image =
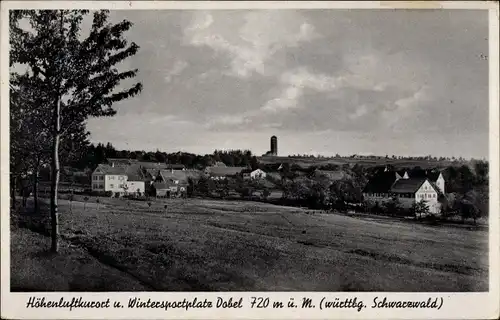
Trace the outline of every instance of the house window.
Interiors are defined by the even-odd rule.
[[[99,180],[104,180],[104,176],[99,176]]]
[[[114,188],[114,185],[112,184],[110,184],[110,188]]]

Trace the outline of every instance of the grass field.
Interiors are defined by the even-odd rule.
[[[74,283],[71,290],[231,291],[435,291],[488,291],[487,231],[426,225],[384,218],[359,218],[252,202],[191,199],[175,199],[155,202],[149,209],[147,203],[104,198],[99,204],[91,203],[73,202],[71,212],[67,201],[61,200],[60,207],[61,233],[67,246],[79,251],[79,255],[87,254],[91,258],[88,269],[77,268],[79,272],[68,270],[69,262],[59,262],[59,268],[65,269],[66,285],[46,284],[50,290],[67,290],[68,282]],[[22,272],[28,262],[27,254],[31,249],[22,249],[28,245],[12,235],[11,254],[12,277],[16,288],[33,287]],[[71,280],[88,274],[89,278],[105,271],[115,278],[123,276],[122,285],[110,288],[111,284]],[[49,264],[57,258],[34,253],[41,263]],[[51,239],[43,236],[41,248],[46,248]]]

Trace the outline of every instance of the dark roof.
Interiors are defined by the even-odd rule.
[[[226,164],[220,161],[218,161],[212,166],[217,167],[226,167]]]
[[[146,169],[163,169],[167,168],[167,164],[158,162],[153,162],[141,161],[135,163]]]
[[[149,175],[153,176],[157,176],[159,173],[159,169],[153,168],[146,168],[148,169],[144,169]]]
[[[160,174],[164,182],[171,181],[176,181],[174,180],[183,181],[187,181],[188,176],[187,175],[185,171],[173,171],[173,172],[170,170],[160,170]]]
[[[226,176],[239,174],[241,172],[247,168],[245,167],[208,167],[208,173],[212,176]]]
[[[391,186],[390,191],[392,193],[415,193],[422,185],[427,179],[425,178],[411,178],[407,179],[400,179],[398,180]]]
[[[110,175],[126,175],[129,181],[142,181],[146,178],[138,165],[118,166],[112,166],[105,164],[99,164],[96,170],[98,169],[105,174]]]
[[[156,190],[167,189],[173,187],[178,185],[172,182],[155,182],[154,184],[153,182],[153,186]]]
[[[419,169],[415,169],[408,173],[411,178],[428,178],[430,181],[435,182],[438,178],[441,173],[441,171],[437,170],[429,170]]]
[[[126,175],[128,176],[128,180],[131,181],[144,181],[146,178],[140,167],[140,166],[134,164],[127,167],[126,168]]]
[[[363,193],[388,193],[392,185],[396,180],[396,173],[392,171],[380,171],[374,175],[369,181],[363,190]]]
[[[182,164],[167,164],[166,166],[168,169],[181,170],[185,169],[185,166]]]
[[[427,177],[428,177],[430,181],[434,182],[437,181],[438,178],[441,173],[440,171],[432,171],[427,173]]]
[[[201,177],[202,173],[200,170],[192,169],[187,169],[182,172],[186,175],[187,178],[194,178],[196,179]]]
[[[95,169],[100,171],[104,174],[113,175],[126,175],[126,166],[113,166],[105,164],[99,164],[97,168]]]

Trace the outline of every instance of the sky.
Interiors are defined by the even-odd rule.
[[[124,36],[140,46],[139,53],[122,63],[121,70],[136,68],[140,71],[135,80],[143,83],[144,89],[140,95],[113,105],[118,113],[112,118],[90,118],[87,125],[93,142],[110,142],[118,149],[205,153],[228,149],[249,149],[258,156],[269,150],[269,140],[272,135],[277,135],[279,155],[304,154],[339,155],[425,155],[488,158],[488,61],[481,57],[488,54],[488,28],[487,11],[451,10],[289,10],[163,10],[151,11],[137,10],[111,11],[111,20],[116,22],[126,19],[135,24]],[[133,83],[122,82],[122,88],[129,86]]]

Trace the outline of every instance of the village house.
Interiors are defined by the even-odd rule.
[[[188,174],[184,171],[176,171],[171,168],[170,170],[160,170],[156,176],[155,180],[152,184],[151,192],[153,196],[160,197],[170,197],[183,195],[187,191],[188,181]]]
[[[92,174],[92,191],[103,192],[110,192],[114,195],[123,195],[136,193],[137,194],[144,194],[146,186],[145,182],[146,178],[138,165],[121,166],[121,165],[116,166],[113,164],[109,165],[105,164],[99,164]]]
[[[406,172],[398,172],[386,169],[381,172],[378,172],[368,183],[363,190],[363,195],[364,199],[381,204],[395,197],[396,197],[403,207],[408,209],[415,203],[423,200],[428,205],[430,213],[439,214],[441,209],[441,205],[439,201],[440,195],[445,193],[445,181],[441,172],[424,172],[424,174],[418,174],[411,176]]]
[[[245,169],[241,171],[243,179],[246,180],[252,180],[261,179],[265,179],[267,175],[266,172],[260,169],[253,170],[249,169]]]

